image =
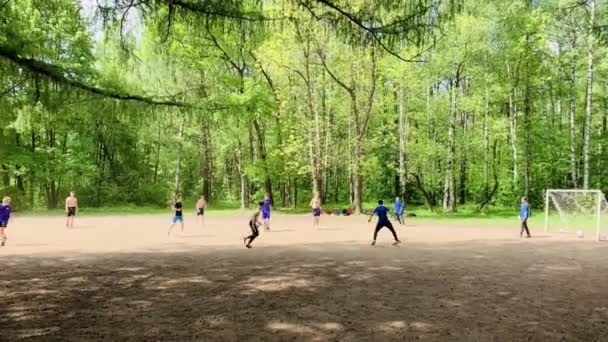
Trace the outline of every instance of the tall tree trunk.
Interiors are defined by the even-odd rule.
[[[271,180],[269,174],[269,169],[267,163],[267,154],[265,148],[265,140],[264,133],[257,119],[253,119],[253,125],[257,136],[258,152],[259,156],[263,164],[265,172],[265,183],[264,181],[265,189],[265,193],[266,191],[271,199],[273,199],[272,186]]]
[[[249,207],[248,184],[246,176],[244,172],[244,164],[243,149],[240,135],[239,131],[240,125],[240,118],[237,117],[236,120],[237,138],[236,136],[237,144],[237,171],[239,176],[240,190],[240,208],[244,209]]]
[[[530,187],[530,164],[531,144],[530,140],[531,122],[530,117],[531,113],[531,98],[529,81],[527,81],[525,90],[524,99],[524,162],[524,195],[527,196],[529,195]]]
[[[569,139],[570,171],[573,188],[578,188],[578,177],[576,155],[576,123],[575,118],[576,102],[575,104],[576,98],[575,94],[576,90],[576,76],[575,72],[576,70],[575,61],[572,59],[570,69],[570,81],[569,108]]]
[[[202,142],[202,151],[203,163],[202,176],[203,180],[202,185],[202,193],[205,197],[206,200],[209,204],[212,200],[213,159],[213,153],[212,155],[213,147],[211,144],[212,140],[210,136],[211,132],[209,119],[204,119],[202,128],[201,132],[202,134],[201,138]]]
[[[517,136],[517,107],[516,103],[517,99],[517,93],[516,88],[513,88],[509,96],[509,114],[510,118],[509,122],[510,136],[513,163],[512,168],[513,176],[513,190],[517,192],[518,186],[518,159]]]
[[[487,197],[489,189],[489,130],[488,126],[489,104],[489,87],[486,81],[485,89],[484,108],[483,131],[483,153],[484,157],[483,162],[483,174],[484,188],[483,192],[484,197]]]
[[[160,160],[161,142],[161,135],[162,131],[161,120],[157,120],[159,121],[158,128],[158,133],[157,140],[158,138],[157,145],[156,156],[153,179],[153,184],[156,184]]]
[[[176,167],[174,185],[174,191],[177,192],[179,191],[179,187],[181,178],[181,164],[182,158],[183,140],[183,136],[186,117],[186,115],[182,113],[182,119],[180,123],[179,130],[179,136],[178,153],[176,163]]]
[[[455,212],[454,180],[454,170],[455,148],[455,132],[457,116],[456,95],[456,81],[452,80],[450,86],[450,120],[448,128],[448,144],[444,188],[443,208],[449,212]]]
[[[399,118],[398,125],[399,147],[399,172],[398,176],[399,182],[399,190],[398,195],[405,200],[406,193],[406,177],[407,173],[406,166],[406,153],[407,127],[407,122],[405,106],[405,91],[404,86],[400,83],[398,93],[398,106]]]
[[[593,33],[595,18],[595,0],[588,0],[589,12],[589,17],[587,41],[587,57],[588,61],[587,72],[586,107],[585,116],[584,139],[583,154],[584,161],[583,174],[583,188],[588,190],[589,186],[590,143],[592,107],[593,88],[594,66],[593,55],[594,57],[593,42]]]
[[[361,213],[362,209],[362,189],[363,179],[361,171],[361,167],[360,162],[362,154],[362,150],[361,141],[356,138],[354,146],[353,174],[353,208],[356,213]]]
[[[460,155],[460,166],[459,189],[459,202],[464,205],[466,201],[467,170],[467,166],[468,160],[467,161],[468,137],[468,112],[462,109],[460,112],[461,119],[462,139],[462,147]],[[466,96],[467,86],[468,88],[468,81],[466,77],[461,88],[464,96]]]

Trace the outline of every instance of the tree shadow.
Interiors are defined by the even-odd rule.
[[[547,340],[558,330],[566,340],[596,340],[607,333],[608,310],[607,291],[603,286],[608,279],[608,257],[594,249],[549,243],[537,260],[529,260],[529,244],[507,245],[462,244],[443,249],[412,244],[405,248],[394,248],[387,242],[375,248],[360,244],[315,244],[287,248],[270,246],[255,250],[217,249],[202,252],[97,254],[80,257],[50,256],[38,257],[8,256],[3,259],[3,270],[0,274],[0,312],[1,336],[17,340],[35,337],[44,340],[121,340],[282,341],[287,340],[320,341],[463,340]],[[586,272],[570,258],[575,253],[579,260],[591,260],[595,272]],[[586,321],[553,319],[564,315],[564,309],[569,317],[587,317]],[[532,289],[528,291],[515,291],[522,288]]]

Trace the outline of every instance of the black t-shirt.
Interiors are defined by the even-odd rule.
[[[182,216],[182,203],[180,202],[176,202],[174,206],[175,210],[175,216]]]

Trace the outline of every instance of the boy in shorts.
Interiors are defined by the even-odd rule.
[[[168,237],[170,234],[172,229],[177,222],[179,222],[181,226],[181,232],[183,233],[184,228],[183,217],[182,209],[181,194],[177,193],[175,197],[175,199],[173,207],[173,220],[168,232]]]
[[[75,196],[74,192],[70,192],[70,196],[66,198],[65,205],[66,214],[67,216],[66,227],[74,227],[74,218],[78,209],[78,202],[76,197]]]
[[[251,235],[248,236],[244,238],[244,243],[246,248],[252,248],[251,244],[254,240],[255,238],[259,236],[259,230],[258,228],[260,223],[259,220],[260,212],[264,205],[264,201],[260,201],[259,203],[258,201],[258,209],[251,217],[251,218],[249,222],[249,226],[251,230]]]
[[[312,199],[311,200],[310,205],[312,209],[313,217],[313,227],[318,229],[319,227],[321,211],[321,200],[319,196],[318,192],[315,192]]]
[[[265,196],[261,210],[262,217],[264,226],[267,231],[271,230],[270,229],[270,217],[272,205],[272,202],[270,198],[269,193],[265,193]]]
[[[0,246],[4,246],[7,239],[6,230],[11,213],[12,209],[10,205],[11,197],[5,196],[2,201],[2,203],[0,206]]]
[[[207,203],[205,197],[206,196],[200,196],[200,197],[196,204],[196,215],[198,220],[200,220],[202,226],[204,227],[204,211],[207,207]]]

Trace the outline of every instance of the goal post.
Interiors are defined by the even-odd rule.
[[[608,203],[602,191],[598,190],[564,189],[548,189],[545,193],[544,224],[545,232],[557,230],[563,232],[581,231],[595,235],[596,240],[605,240],[604,236],[608,230]]]

